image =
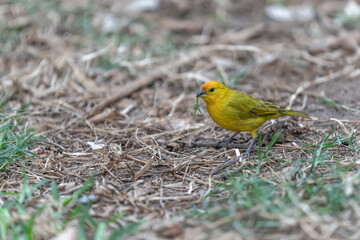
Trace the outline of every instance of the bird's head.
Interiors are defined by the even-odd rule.
[[[227,92],[229,89],[224,85],[219,82],[215,81],[208,81],[202,85],[200,90],[197,92],[196,97],[200,97],[207,103],[214,102],[219,100],[223,98],[227,93]]]

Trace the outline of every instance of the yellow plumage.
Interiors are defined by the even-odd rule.
[[[250,132],[253,138],[256,138],[257,134],[256,130],[267,120],[287,115],[307,118],[311,118],[304,113],[293,111],[283,109],[270,102],[263,101],[252,97],[242,92],[228,88],[224,85],[215,81],[211,81],[204,83],[196,96],[202,98],[205,102],[210,116],[218,125],[228,130],[239,132],[245,131]]]

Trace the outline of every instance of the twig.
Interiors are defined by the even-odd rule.
[[[68,58],[67,61],[67,62],[72,69],[75,76],[78,80],[85,88],[88,91],[92,93],[95,93],[97,90],[98,89],[95,83],[83,73],[77,64],[76,65],[74,61],[72,58]]]
[[[234,164],[241,159],[241,157],[239,158],[240,157],[237,157],[233,158],[219,165],[214,169],[210,172],[210,175],[215,175],[221,171],[222,170],[232,165],[233,164]]]
[[[59,148],[64,151],[66,150],[63,146],[59,144],[49,140],[46,140],[42,142],[53,145]]]
[[[335,118],[330,118],[331,121],[335,121],[336,122],[342,127],[344,131],[347,135],[351,135],[351,133],[345,126],[341,121]]]
[[[288,145],[280,144],[274,144],[274,147],[291,148],[289,149],[302,149],[302,147]]]
[[[93,117],[89,119],[89,122],[96,124],[97,123],[104,122],[105,120],[110,118],[116,116],[115,109],[108,109],[104,111],[99,114],[98,114]]]
[[[229,43],[236,44],[240,42],[243,42],[257,35],[263,31],[265,27],[266,26],[262,23],[259,23],[255,25],[237,32],[230,31],[220,35],[215,41],[216,42],[226,43],[229,44]]]
[[[206,182],[201,180],[194,177],[190,176],[186,174],[186,175],[185,179],[184,176],[179,175],[175,173],[172,174],[172,175],[177,178],[182,180],[186,180],[190,182],[193,180],[194,181],[200,184],[207,186],[209,184]]]
[[[140,164],[146,164],[147,162],[136,158],[130,155],[127,155],[123,157],[126,159],[131,160]]]
[[[211,176],[215,179],[221,179],[231,175],[233,175],[247,168],[245,167],[247,166],[242,166],[240,167],[239,167],[230,171],[225,172],[215,176]]]
[[[131,167],[126,161],[125,163],[126,165],[129,169],[131,173],[132,177],[133,180],[135,177],[135,173]]]
[[[138,173],[137,172],[133,178],[133,181],[135,181],[141,176],[149,169],[152,164],[154,160],[154,158],[151,158],[149,162],[146,163]]]

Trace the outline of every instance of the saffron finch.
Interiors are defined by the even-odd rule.
[[[200,97],[205,101],[207,108],[209,114],[215,123],[228,130],[237,132],[250,132],[253,138],[252,139],[244,157],[245,159],[249,154],[251,149],[257,135],[257,129],[267,120],[287,115],[307,118],[311,118],[304,113],[283,109],[270,102],[263,101],[252,97],[240,91],[231,89],[216,81],[208,81],[202,85],[201,89],[197,92],[196,97]]]

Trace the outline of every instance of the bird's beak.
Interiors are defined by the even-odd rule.
[[[201,89],[197,92],[196,97],[200,97],[208,95],[207,94],[207,93]]]

